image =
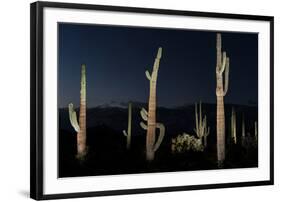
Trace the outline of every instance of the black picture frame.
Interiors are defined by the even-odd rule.
[[[234,187],[239,187],[265,185],[273,185],[274,181],[274,109],[274,24],[274,17],[270,16],[246,15],[220,13],[187,11],[179,10],[171,10],[127,7],[95,5],[51,2],[36,2],[31,4],[30,11],[31,11],[30,26],[30,45],[31,49],[30,56],[31,65],[30,78],[31,78],[30,83],[31,86],[30,91],[31,95],[30,100],[30,158],[30,197],[37,200],[85,197],[128,194],[147,193],[159,192],[182,191],[189,190],[208,189]],[[217,18],[232,19],[262,21],[266,21],[270,23],[270,108],[270,180],[233,183],[210,184],[166,187],[160,187],[137,189],[122,190],[102,191],[71,193],[62,193],[47,195],[43,193],[43,130],[44,127],[43,122],[43,43],[43,26],[44,20],[43,9],[47,7],[54,8],[89,10],[113,11],[137,13],[160,14],[172,16],[174,15]]]

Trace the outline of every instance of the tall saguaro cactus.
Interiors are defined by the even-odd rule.
[[[229,76],[229,59],[226,55],[226,51],[222,53],[221,48],[222,50],[222,45],[221,34],[217,34],[216,48],[217,54],[216,75],[216,85],[217,107],[217,154],[218,166],[222,168],[225,157],[225,121],[224,102],[224,97],[226,94],[228,90]],[[224,76],[224,80],[223,82],[223,78]]]
[[[127,150],[129,150],[131,145],[131,130],[132,114],[132,104],[133,103],[129,102],[128,107],[128,126],[127,131],[125,130],[123,130],[123,133],[127,140],[126,145]]]
[[[237,138],[236,133],[237,133],[236,126],[236,113],[234,108],[232,108],[231,123],[231,138],[234,144],[238,143],[237,142]]]
[[[146,130],[147,130],[146,141],[146,158],[148,161],[152,161],[154,159],[154,155],[157,150],[159,147],[164,137],[165,131],[165,126],[161,123],[157,123],[156,120],[156,88],[159,65],[162,54],[162,49],[163,48],[159,47],[157,55],[155,59],[153,69],[151,75],[148,70],[145,72],[146,76],[150,83],[150,90],[148,108],[148,113],[147,110],[143,108],[140,112],[143,119],[143,120],[147,121],[147,125],[143,122],[140,123],[141,127]],[[158,128],[160,132],[157,141],[156,140],[156,128]]]
[[[199,107],[199,116],[198,114],[197,103],[195,103],[195,110],[196,128],[194,130],[201,142],[202,143],[203,143],[205,149],[207,146],[207,138],[209,134],[211,128],[207,127],[207,119],[206,114],[203,119],[202,115],[202,111],[201,102],[200,100]],[[203,139],[204,137],[204,141]]]
[[[81,160],[84,158],[87,153],[86,138],[86,65],[82,64],[81,69],[81,80],[80,99],[80,108],[79,119],[79,123],[78,125],[76,113],[74,109],[74,107],[72,103],[69,104],[69,116],[71,124],[77,133],[77,153],[76,157]]]

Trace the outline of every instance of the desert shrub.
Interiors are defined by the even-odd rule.
[[[178,137],[172,138],[172,143],[171,147],[172,153],[182,153],[187,151],[191,151],[202,152],[204,149],[204,147],[202,143],[201,139],[197,138],[194,136],[184,133],[181,135],[176,136]]]

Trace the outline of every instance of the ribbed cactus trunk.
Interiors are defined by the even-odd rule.
[[[81,68],[81,81],[80,100],[80,104],[79,123],[80,129],[77,135],[77,158],[82,158],[86,155],[87,151],[86,142],[86,66],[83,64]]]
[[[162,54],[162,50],[163,49],[159,48],[154,64],[153,73],[151,74],[150,87],[149,101],[148,108],[148,119],[146,145],[146,157],[148,161],[153,160],[154,158],[154,145],[155,141],[156,123],[156,88],[158,72],[160,60]]]
[[[87,153],[86,138],[86,66],[83,64],[81,67],[81,80],[80,99],[80,105],[79,124],[78,124],[77,120],[77,116],[72,103],[69,104],[69,117],[71,124],[77,133],[77,153],[76,157],[81,160],[82,160]]]
[[[151,162],[154,158],[154,153],[156,152],[160,145],[164,137],[165,132],[165,128],[163,124],[159,123],[156,122],[156,88],[157,80],[159,65],[162,54],[162,50],[161,46],[158,50],[157,56],[156,56],[153,68],[153,70],[151,74],[147,71],[146,72],[146,76],[150,83],[149,103],[148,104],[148,112],[143,108],[142,107],[141,114],[142,118],[146,121],[147,121],[147,125],[142,122],[141,123],[141,127],[146,130],[147,130],[146,145],[146,159]],[[156,128],[159,128],[160,132],[157,140],[156,142]]]
[[[224,101],[223,96],[217,96],[217,155],[218,163],[219,167],[222,167],[224,159],[225,159],[225,120],[224,105]]]
[[[217,122],[216,126],[217,130],[217,153],[218,167],[223,167],[223,163],[225,158],[225,122],[224,101],[224,97],[226,94],[228,90],[228,86],[229,66],[229,58],[226,57],[226,53],[221,51],[222,44],[221,39],[221,35],[217,33],[217,41],[216,45],[217,53],[216,76],[217,86],[216,85],[217,106]],[[223,82],[223,75],[225,78],[225,82]]]

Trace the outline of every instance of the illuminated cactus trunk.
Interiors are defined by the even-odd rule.
[[[74,107],[72,103],[69,104],[69,113],[70,121],[73,127],[77,133],[77,153],[76,157],[79,159],[83,159],[87,153],[86,138],[86,66],[83,64],[81,68],[81,80],[80,99],[80,107],[79,120],[79,124],[78,126],[76,112],[74,111]]]
[[[151,74],[147,71],[145,73],[147,78],[150,82],[150,92],[149,96],[148,113],[143,107],[142,109],[140,113],[141,113],[142,118],[146,121],[147,121],[147,126],[145,123],[141,122],[140,124],[143,129],[147,130],[146,143],[146,159],[151,162],[154,158],[154,153],[156,152],[160,145],[164,137],[165,131],[165,127],[164,125],[160,123],[156,123],[156,88],[157,80],[159,65],[162,54],[162,50],[161,46],[158,50],[157,56],[154,63],[153,70]],[[156,142],[156,128],[160,130],[158,139]]]
[[[236,128],[236,113],[234,108],[232,108],[231,124],[231,138],[234,144],[238,143],[237,142],[237,140],[236,131],[237,133]]]
[[[225,122],[224,101],[224,97],[226,94],[228,90],[229,68],[229,59],[230,58],[226,57],[226,52],[221,53],[221,34],[217,34],[217,41],[216,45],[217,53],[216,76],[216,81],[217,87],[216,85],[217,106],[217,153],[218,167],[223,167],[223,163],[225,158]],[[224,83],[223,80],[223,75],[224,77]]]
[[[132,114],[132,104],[133,103],[129,102],[128,107],[128,126],[127,131],[123,130],[123,133],[127,140],[126,145],[126,147],[129,151],[131,144],[131,130]]]

